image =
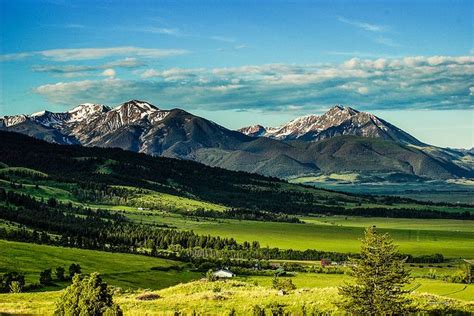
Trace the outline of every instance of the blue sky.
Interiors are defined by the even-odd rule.
[[[258,123],[273,127],[300,115],[323,112],[335,104],[347,105],[379,115],[426,142],[441,146],[474,147],[474,71],[473,30],[474,6],[472,1],[162,1],[51,1],[0,0],[0,116],[44,110],[62,111],[84,102],[102,103],[113,106],[130,99],[144,99],[165,109],[179,107],[232,128]]]

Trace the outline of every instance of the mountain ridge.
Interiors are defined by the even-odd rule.
[[[312,114],[298,117],[279,127],[264,127],[261,125],[256,125],[239,129],[239,131],[253,137],[267,137],[282,140],[294,140],[317,141],[336,136],[349,135],[380,138],[391,140],[404,144],[421,146],[427,145],[397,127],[370,113],[359,111],[351,107],[344,107],[340,105],[335,105],[322,115],[316,115]]]
[[[265,175],[286,178],[304,175],[338,172],[373,172],[402,173],[430,179],[444,179],[473,176],[472,168],[464,157],[470,153],[433,147],[422,143],[396,127],[370,114],[337,105],[321,116],[310,115],[301,120],[293,120],[286,130],[273,131],[275,135],[285,135],[284,140],[277,137],[257,137],[229,129],[180,109],[163,110],[145,101],[132,100],[112,108],[99,104],[85,103],[67,112],[59,113],[44,111],[28,115],[7,116],[0,119],[0,130],[18,132],[54,143],[102,147],[114,147],[152,155],[191,160],[222,168],[258,173]],[[289,127],[297,127],[297,132]],[[264,127],[258,126],[255,132]]]

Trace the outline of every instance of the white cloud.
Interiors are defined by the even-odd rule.
[[[394,48],[401,47],[402,45],[390,38],[383,36],[376,36],[378,37],[373,37],[372,40],[377,43],[382,45]]]
[[[415,56],[406,58],[352,59],[340,64],[308,64],[304,65],[284,64],[248,65],[239,67],[206,69],[200,68],[189,68],[149,69],[137,74],[142,78],[138,80],[127,80],[111,79],[90,81],[60,82],[56,84],[40,86],[34,91],[54,103],[73,104],[90,100],[95,102],[110,103],[120,102],[133,96],[145,99],[156,100],[164,106],[172,107],[181,106],[190,109],[223,110],[248,110],[257,109],[289,111],[296,108],[309,112],[316,106],[329,106],[335,104],[350,104],[364,109],[473,109],[474,56]]]
[[[147,58],[161,58],[181,55],[189,53],[189,51],[182,49],[169,49],[147,48],[128,46],[126,47],[98,48],[86,48],[64,49],[56,49],[12,54],[0,55],[0,61],[6,61],[20,59],[37,55],[56,61],[64,62],[65,61],[88,60],[99,59],[107,57],[124,56],[133,56]]]
[[[141,77],[145,79],[154,77],[159,76],[159,72],[154,69],[148,69],[144,71],[141,75]]]
[[[358,93],[363,94],[367,94],[368,92],[369,91],[367,87],[359,87],[357,90]]]
[[[70,49],[57,49],[38,52],[43,56],[58,61],[83,60],[94,59],[98,59],[106,57],[125,55],[134,55],[147,58],[160,58],[185,54],[188,51],[176,49],[157,49],[134,47],[115,47],[111,48],[92,48]]]
[[[228,37],[222,36],[211,36],[210,39],[211,39],[222,42],[229,43],[235,43],[236,41],[236,39]]]
[[[114,69],[110,68],[109,69],[105,69],[102,73],[103,76],[111,77],[115,77],[116,75],[116,71]]]
[[[388,31],[388,26],[373,24],[356,20],[348,19],[340,16],[336,19],[341,22],[345,23],[358,28],[362,29],[366,31],[375,32],[383,32]]]
[[[20,53],[6,54],[0,55],[0,61],[9,61],[20,60],[26,58],[27,58],[33,55],[33,53],[28,53],[24,52],[26,53]]]
[[[32,71],[37,72],[49,73],[57,77],[64,77],[68,78],[81,77],[94,75],[98,75],[101,73],[94,73],[96,72],[111,68],[127,68],[129,69],[138,68],[145,65],[143,62],[135,58],[126,58],[102,64],[93,66],[81,65],[35,65],[31,67]]]
[[[132,30],[138,31],[139,32],[143,32],[156,34],[160,34],[176,36],[182,36],[183,34],[179,29],[175,28],[160,27],[156,27],[150,26],[152,27],[133,28]],[[130,30],[130,27],[126,29]]]

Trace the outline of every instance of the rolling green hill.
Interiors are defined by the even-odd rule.
[[[177,196],[202,202],[201,208],[216,209],[210,205],[221,205],[216,208],[238,208],[288,214],[306,214],[311,213],[403,217],[434,217],[469,218],[472,210],[461,205],[448,205],[452,212],[437,211],[433,204],[421,203],[422,207],[412,207],[417,203],[412,200],[392,197],[377,197],[347,194],[289,183],[283,180],[242,172],[236,172],[218,168],[209,167],[195,162],[144,155],[118,149],[57,145],[37,140],[17,133],[0,132],[2,143],[0,150],[1,162],[11,167],[19,167],[31,169],[40,174],[47,174],[49,179],[34,179],[30,184],[54,187],[63,189],[67,187],[76,200],[84,202],[109,202],[109,198],[122,205],[124,200],[129,204],[128,197],[131,193],[119,186],[140,188],[144,192],[137,195],[139,200],[149,200],[153,197],[145,197],[149,191]],[[11,175],[3,172],[3,180],[14,180],[22,174]],[[163,195],[158,196],[158,200],[164,201]],[[400,207],[385,207],[396,204]]]

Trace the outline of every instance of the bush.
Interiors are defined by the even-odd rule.
[[[81,266],[79,264],[73,263],[69,266],[69,274],[70,278],[73,278],[75,274],[81,274]]]
[[[22,287],[19,281],[12,281],[10,285],[10,292],[13,293],[21,293],[22,291]]]
[[[56,305],[55,315],[118,315],[122,316],[122,311],[118,305],[113,303],[113,297],[105,282],[104,283],[98,273],[93,273],[88,277],[84,277],[78,273],[73,278],[73,283],[66,290]]]
[[[8,272],[10,273],[6,273],[1,277],[0,278],[0,292],[6,293],[11,291],[11,286],[12,282],[18,282],[18,285],[20,289],[24,289],[23,288],[25,284],[25,279],[23,274],[16,272]]]
[[[267,305],[267,306],[270,310],[271,311],[271,315],[276,316],[281,316],[285,315],[284,305],[280,304],[276,302],[273,302]]]
[[[265,309],[258,305],[254,305],[252,309],[252,314],[255,316],[265,316]]]
[[[161,297],[158,294],[154,293],[144,293],[138,296],[137,295],[137,300],[147,301],[151,300],[155,300]]]
[[[211,282],[216,281],[217,279],[217,278],[214,274],[214,273],[212,269],[209,269],[206,274],[206,279]]]
[[[65,269],[62,267],[57,267],[55,270],[56,279],[60,281],[64,281],[66,279],[65,274]]]
[[[208,271],[210,269],[215,268],[216,264],[209,262],[204,262],[200,264],[197,269],[200,271]]]
[[[48,285],[52,283],[52,273],[51,269],[46,269],[40,273],[40,277],[39,281],[41,285]]]
[[[149,269],[156,271],[165,271],[165,272],[173,270],[178,271],[182,271],[183,269],[183,267],[175,265],[171,265],[173,266],[160,266],[152,267]]]
[[[436,270],[434,269],[430,269],[427,275],[428,278],[432,279],[436,279],[437,277]]]
[[[296,288],[296,287],[292,281],[292,280],[288,278],[279,280],[281,279],[278,278],[276,276],[272,281],[272,287],[275,289],[279,290],[288,291],[295,290]]]

